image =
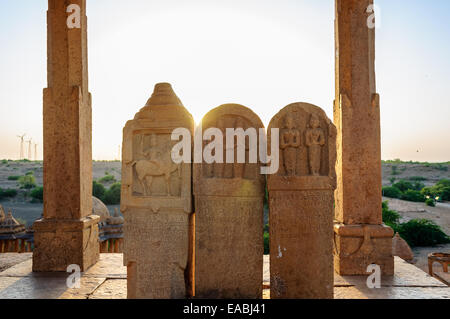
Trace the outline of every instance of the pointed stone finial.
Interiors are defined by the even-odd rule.
[[[143,108],[136,114],[135,119],[150,119],[156,121],[160,121],[166,118],[171,118],[175,114],[179,113],[180,109],[184,110],[183,114],[187,112],[184,107],[181,101],[175,93],[170,83],[157,83],[152,94],[152,95]]]
[[[159,83],[155,85],[154,91],[151,97],[147,102],[146,106],[150,107],[151,106],[157,106],[174,105],[183,106],[183,104],[175,93],[170,83]]]

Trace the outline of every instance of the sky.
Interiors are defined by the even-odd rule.
[[[225,103],[238,103],[249,107],[259,115],[265,125],[283,107],[294,102],[308,102],[322,107],[331,119],[334,94],[334,0],[94,0],[87,0],[89,59],[89,88],[93,98],[93,156],[97,161],[118,159],[123,127],[146,102],[157,82],[170,82],[178,96],[197,122],[211,109]],[[376,63],[377,89],[381,100],[382,158],[435,162],[450,161],[450,0],[377,0],[379,25],[376,30]],[[38,159],[42,159],[42,91],[46,85],[46,0],[0,0],[0,158],[17,159],[20,154],[20,141],[17,135],[27,134],[38,146]],[[35,157],[33,145],[31,159]]]

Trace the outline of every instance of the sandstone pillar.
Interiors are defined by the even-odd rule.
[[[269,205],[270,209],[270,251],[271,299],[333,299],[333,216],[334,192],[336,185],[335,163],[336,159],[336,128],[319,107],[304,103],[295,103],[284,108],[272,120],[268,129],[269,143],[273,143],[270,129],[279,128],[280,168],[276,174],[268,176]]]
[[[122,178],[121,210],[125,216],[124,231],[124,264],[127,268],[128,298],[133,299],[141,298],[152,299],[181,299],[187,297],[189,284],[188,264],[190,245],[190,218],[192,211],[191,172],[193,166],[189,163],[176,164],[172,161],[171,154],[172,148],[178,141],[171,141],[171,133],[178,128],[187,128],[192,135],[194,126],[193,118],[184,107],[168,83],[156,84],[154,93],[145,106],[136,115],[134,120],[128,121],[123,131]]]
[[[233,104],[221,106],[209,112],[202,120],[203,134],[210,128],[218,128],[223,134],[223,163],[206,164],[205,159],[202,164],[194,164],[195,228],[195,298],[232,299],[236,298],[253,299],[262,298],[263,264],[263,205],[265,176],[260,174],[259,163],[250,163],[249,159],[250,145],[250,138],[241,139],[231,138],[234,145],[227,148],[225,137],[227,128],[241,129],[245,131],[252,128],[258,133],[263,124],[256,114],[244,106]],[[237,163],[238,144],[245,153],[245,163]],[[234,150],[234,160],[226,163],[226,151]],[[211,142],[205,140],[204,147]],[[215,135],[214,139],[221,138]]]
[[[336,97],[334,105],[334,121],[338,129],[337,142],[337,182],[335,220],[335,270],[342,275],[354,275],[365,274],[368,264],[379,264],[384,274],[393,274],[394,260],[392,254],[392,241],[393,231],[382,223],[380,120],[380,109],[379,96],[376,92],[375,71],[375,32],[371,7],[373,0],[336,0],[336,17],[335,26],[336,48]]]
[[[98,225],[99,217],[92,215],[92,187],[91,96],[88,90],[86,0],[49,0],[47,18],[48,22],[48,87],[44,91],[43,125],[44,129],[44,207],[43,218],[34,224],[34,233],[35,247],[33,257],[33,271],[66,271],[68,265],[75,264],[80,265],[82,272],[96,263],[99,257],[98,234]],[[76,12],[73,21],[81,23],[69,26],[67,21],[72,11]],[[67,14],[70,5],[73,10]]]

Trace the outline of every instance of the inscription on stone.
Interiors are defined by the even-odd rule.
[[[247,137],[244,145],[240,145],[245,152],[245,163],[238,163],[237,156],[238,143],[244,143],[235,139],[234,148],[234,159],[233,163],[226,162],[226,143],[224,143],[224,163],[210,163],[194,164],[195,225],[196,229],[195,266],[195,298],[236,298],[255,299],[262,298],[263,256],[263,214],[264,176],[259,174],[260,163],[249,163],[249,141]],[[258,131],[263,125],[258,117],[249,109],[243,106],[234,104],[221,106],[208,113],[202,121],[203,130],[213,127],[219,128],[225,137],[227,128],[241,129],[254,128]]]
[[[283,165],[277,174],[268,176],[270,219],[270,243],[271,299],[284,299],[333,298],[333,216],[334,190],[336,186],[335,173],[335,155],[336,129],[321,109],[314,105],[303,103],[296,103],[285,107],[272,119],[268,132],[273,128],[280,128],[280,155]],[[273,142],[269,134],[269,143]]]
[[[163,299],[180,299],[191,295],[192,278],[189,274],[192,246],[191,237],[192,232],[190,220],[192,211],[191,172],[191,163],[174,164],[171,157],[171,150],[176,141],[171,141],[171,132],[177,128],[186,128],[193,132],[193,118],[183,106],[168,83],[156,84],[154,93],[144,108],[137,113],[134,120],[128,122],[124,128],[122,171],[122,188],[121,209],[125,217],[124,232],[124,262],[128,270],[127,280],[128,298]]]

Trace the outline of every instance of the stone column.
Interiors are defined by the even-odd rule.
[[[205,135],[211,128],[222,133],[220,137],[215,134],[215,140],[223,137],[223,162],[226,162],[227,152],[234,151],[234,159],[232,155],[227,163],[217,163],[208,164],[204,156],[204,163],[194,165],[195,225],[195,297],[213,299],[257,299],[262,298],[263,267],[263,205],[265,176],[260,174],[258,162],[250,163],[249,156],[251,138],[244,138],[240,140],[235,137],[229,138],[230,142],[234,142],[234,146],[228,145],[225,140],[226,128],[246,130],[252,128],[257,135],[263,125],[258,116],[249,109],[243,106],[234,104],[227,104],[214,109],[205,116],[202,121],[202,128]],[[241,150],[241,154],[245,154],[245,163],[237,163],[238,145]],[[215,152],[219,161],[219,148]],[[258,143],[258,139],[255,135],[253,142]],[[205,141],[205,147],[212,141]]]
[[[270,251],[271,299],[333,299],[333,215],[334,191],[336,187],[335,163],[336,159],[336,128],[319,107],[304,103],[295,103],[284,108],[272,119],[268,129],[269,143],[274,143],[270,129],[279,128],[279,142],[280,168],[277,173],[268,176],[269,205],[270,209]]]
[[[48,88],[44,89],[43,127],[44,131],[44,205],[43,218],[34,224],[35,249],[33,256],[33,270],[38,272],[47,271],[66,271],[67,265],[78,264],[83,271],[97,262],[99,257],[98,226],[99,216],[92,215],[92,141],[91,96],[88,90],[86,0],[49,0],[47,17],[48,31]]]
[[[334,121],[337,127],[337,182],[335,220],[335,270],[342,275],[364,275],[369,264],[379,264],[384,274],[393,274],[392,238],[394,233],[391,228],[385,226],[382,221],[381,174],[380,117],[380,99],[376,92],[375,73],[375,32],[371,7],[373,0],[336,0],[335,36],[336,40],[336,97],[334,105]]]
[[[124,228],[124,264],[127,268],[128,299],[181,299],[190,294],[189,253],[192,246],[190,239],[190,219],[192,212],[191,172],[192,168],[191,163],[175,164],[171,157],[172,147],[179,142],[171,140],[172,132],[178,128],[186,128],[193,137],[194,122],[192,117],[175,94],[170,84],[162,83],[156,85],[154,92],[144,108],[139,111],[133,120],[127,122],[123,132],[122,176],[121,209],[125,217]],[[193,141],[186,143],[191,147]]]

